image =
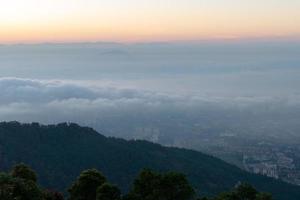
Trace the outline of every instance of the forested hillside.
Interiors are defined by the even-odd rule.
[[[61,191],[66,191],[67,187],[73,182],[81,171],[91,168],[95,168],[101,171],[107,177],[110,182],[119,186],[123,192],[130,190],[129,188],[137,174],[144,168],[150,168],[160,172],[173,171],[177,171],[185,174],[197,193],[204,195],[212,195],[230,189],[240,182],[249,182],[259,190],[272,193],[275,199],[288,200],[300,200],[300,187],[291,185],[265,177],[251,174],[245,172],[216,158],[195,151],[183,149],[165,147],[155,144],[143,141],[127,141],[122,139],[108,138],[98,133],[91,128],[81,127],[75,124],[69,124],[65,123],[56,125],[50,125],[46,126],[35,123],[31,124],[22,124],[15,122],[4,122],[0,124],[0,166],[1,170],[8,170],[14,165],[21,162],[28,164],[38,173],[40,182],[44,187]]]

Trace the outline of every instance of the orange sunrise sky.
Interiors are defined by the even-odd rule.
[[[217,39],[262,38],[287,37],[300,38],[300,0],[294,0],[212,0],[112,0],[108,1],[94,0],[12,0],[1,2],[0,13],[0,43],[16,43],[61,42],[106,41],[131,42],[144,41],[163,41],[186,40]]]

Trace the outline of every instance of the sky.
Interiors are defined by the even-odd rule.
[[[294,0],[224,0],[112,0],[108,1],[96,0],[16,0],[6,1],[2,0],[0,10],[0,43],[30,43],[53,42],[109,41],[126,42],[157,41],[219,39],[258,38],[300,38],[300,0]]]

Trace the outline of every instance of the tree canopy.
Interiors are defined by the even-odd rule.
[[[145,200],[155,200],[159,199],[168,200],[188,200],[192,198],[195,193],[194,190],[187,180],[185,176],[182,174],[174,172],[164,173],[166,174],[160,174],[152,171],[148,169],[144,169],[135,180],[131,191],[129,196],[135,196],[136,199]]]
[[[72,185],[69,190],[70,197],[69,200],[95,200],[96,198],[96,194],[98,186],[99,187],[106,182],[106,179],[98,170],[94,169],[90,169],[82,172],[75,182]]]
[[[272,200],[272,195],[268,193],[258,192],[254,187],[247,183],[242,183],[238,184],[230,191],[222,193],[214,197],[205,197],[197,198],[196,194],[193,188],[186,178],[184,174],[176,172],[159,173],[149,169],[145,169],[140,172],[136,178],[128,194],[122,195],[120,190],[116,185],[112,185],[103,174],[96,169],[89,169],[81,172],[78,177],[69,188],[69,193],[65,195],[70,200]],[[21,164],[14,166],[10,173],[0,173],[0,200],[64,200],[64,195],[59,192],[41,187],[38,182],[36,173],[28,166],[24,164]]]
[[[96,200],[121,200],[121,194],[120,190],[117,186],[107,183],[105,183],[103,184],[97,188],[97,193]]]
[[[19,164],[13,167],[13,168],[11,172],[12,177],[23,179],[23,180],[37,182],[37,176],[35,172],[29,167],[26,165],[22,163],[20,164]]]

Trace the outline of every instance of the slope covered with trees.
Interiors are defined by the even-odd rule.
[[[103,173],[112,184],[116,184],[123,192],[129,191],[130,186],[133,182],[134,178],[142,168],[150,168],[160,172],[175,171],[185,174],[193,187],[196,193],[203,195],[213,195],[230,189],[240,182],[248,182],[253,185],[259,190],[272,193],[275,199],[286,200],[300,200],[300,187],[295,186],[265,177],[251,174],[243,171],[216,158],[194,151],[184,149],[165,147],[155,144],[143,141],[127,141],[122,139],[110,138],[105,137],[90,128],[82,127],[75,124],[63,124],[43,126],[36,123],[30,124],[22,124],[15,122],[11,122],[7,123],[3,122],[0,126],[0,166],[1,170],[8,170],[14,165],[21,162],[27,163],[38,173],[40,184],[44,187],[61,191],[66,191],[69,185],[76,180],[77,175],[83,170],[91,168],[95,168],[103,172]],[[112,188],[103,188],[103,190],[109,190]]]

